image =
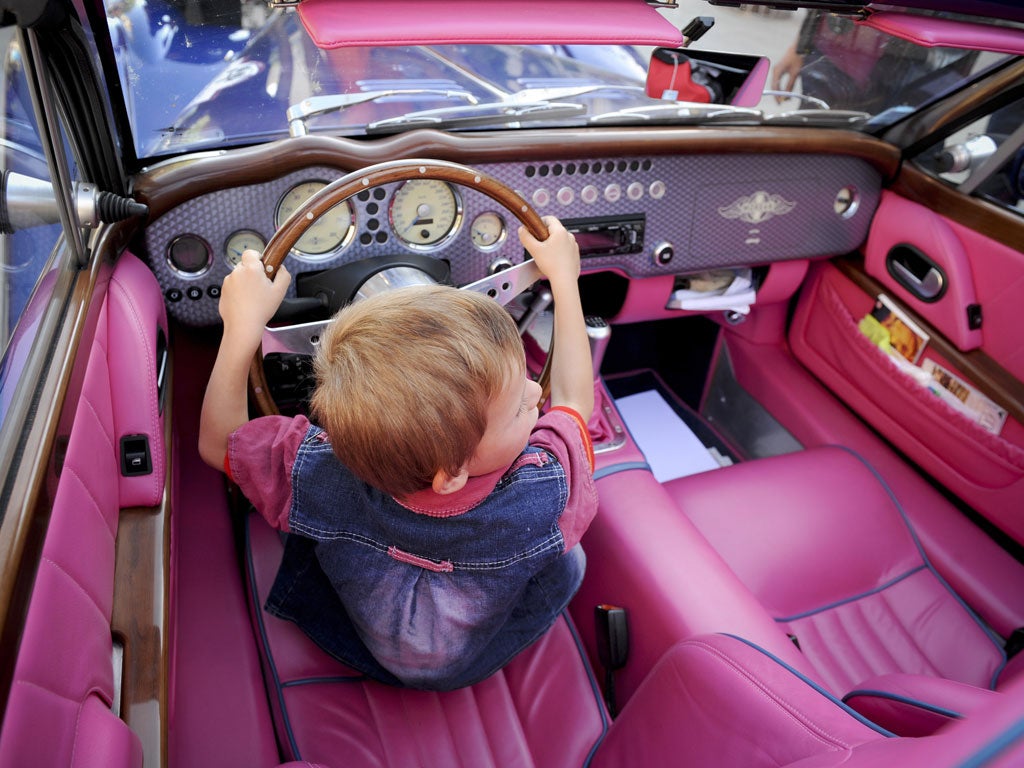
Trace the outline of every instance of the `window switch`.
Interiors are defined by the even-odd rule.
[[[126,435],[121,437],[120,442],[121,474],[127,477],[150,474],[152,470],[152,465],[147,435]]]

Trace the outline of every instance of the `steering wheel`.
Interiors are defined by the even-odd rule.
[[[451,162],[410,159],[376,164],[351,173],[326,186],[308,199],[285,221],[268,242],[262,255],[266,273],[272,278],[295,244],[315,220],[338,204],[366,189],[389,183],[414,179],[440,180],[478,190],[512,213],[537,240],[545,240],[548,236],[547,228],[534,208],[516,192],[498,180],[477,170]],[[531,286],[542,276],[532,259],[461,288],[487,293],[504,305]],[[280,412],[270,392],[264,367],[262,343],[250,363],[249,376],[250,397],[261,415],[272,415]],[[266,329],[283,339],[301,337],[309,348],[318,342],[319,332],[329,321]],[[540,403],[548,399],[551,355],[549,349],[539,379],[543,392]],[[401,270],[414,272],[411,282],[436,282],[426,273],[403,266]],[[410,282],[407,273],[398,282]],[[376,274],[388,272],[386,267]]]

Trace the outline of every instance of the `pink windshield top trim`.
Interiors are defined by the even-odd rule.
[[[357,46],[466,44],[471,43],[514,44],[618,44],[677,47],[683,42],[681,32],[667,19],[643,0],[486,0],[369,0],[304,0],[299,7],[299,16],[317,47],[328,49]]]
[[[1024,55],[1024,30],[942,18],[912,15],[898,12],[879,11],[870,14],[861,24],[925,47],[946,47],[983,50],[1000,53]]]

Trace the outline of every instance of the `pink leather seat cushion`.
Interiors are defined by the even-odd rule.
[[[950,723],[935,734],[918,738],[887,738],[846,707],[764,651],[739,638],[722,635],[700,635],[681,642],[667,652],[616,719],[593,761],[594,768],[630,768],[637,766],[740,768],[957,768],[1007,768],[1024,764],[1024,679],[1009,682],[1002,693],[988,693],[970,717]]]
[[[570,621],[562,619],[545,635],[501,671],[475,686],[450,692],[438,693],[389,687],[366,679],[323,653],[294,625],[267,614],[261,609],[275,576],[282,550],[281,537],[256,516],[249,517],[249,563],[256,622],[262,637],[265,666],[279,737],[290,759],[356,766],[471,765],[476,768],[522,766],[561,768],[584,765],[604,735],[608,720],[601,696]]]
[[[753,768],[786,766],[817,755],[834,756],[838,765],[856,746],[884,739],[882,734],[774,657],[740,639],[725,635],[698,635],[678,643],[665,654],[617,718],[595,760],[594,768],[622,768],[626,766],[714,766],[718,768]]]
[[[869,677],[898,672],[937,676],[989,689],[1006,660],[996,641],[929,565],[896,500],[874,471],[854,453],[838,447],[824,447],[742,464],[666,483],[669,494],[779,622],[796,640],[823,684],[841,696]]]
[[[843,701],[873,722],[903,735],[915,737],[928,735],[956,720],[970,716],[1005,696],[1000,692],[931,676],[891,673],[862,681],[857,688],[843,697]]]

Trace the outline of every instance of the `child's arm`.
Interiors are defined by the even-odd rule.
[[[520,240],[531,254],[550,284],[554,301],[554,336],[552,349],[551,386],[551,404],[567,406],[578,412],[585,422],[591,417],[594,401],[594,385],[590,347],[577,283],[580,272],[580,258],[578,245],[573,235],[554,216],[545,216],[543,220],[549,231],[549,239],[539,242],[521,226],[519,232]]]
[[[198,451],[205,462],[218,469],[223,469],[229,435],[248,420],[247,382],[250,363],[262,339],[263,330],[281,302],[292,278],[282,264],[272,281],[268,278],[257,251],[243,252],[240,264],[225,278],[219,303],[219,310],[224,326],[223,336],[207,388],[202,408]]]

